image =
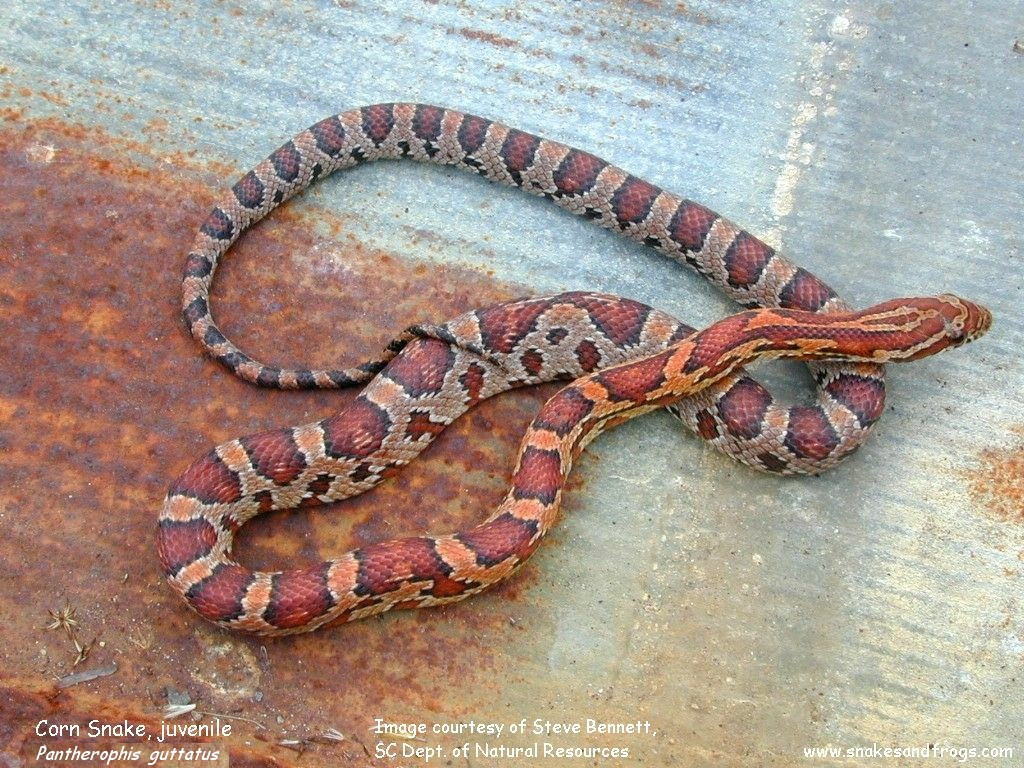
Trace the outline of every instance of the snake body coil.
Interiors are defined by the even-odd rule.
[[[670,193],[589,153],[476,116],[436,106],[404,103],[367,106],[326,118],[291,139],[245,175],[219,200],[199,231],[187,259],[183,287],[183,313],[193,336],[211,356],[244,380],[263,386],[288,389],[333,388],[365,383],[384,366],[409,338],[408,334],[392,342],[378,359],[342,370],[287,370],[256,362],[220,333],[210,313],[209,293],[219,259],[247,228],[264,217],[282,202],[334,171],[377,160],[404,158],[459,168],[540,196],[692,268],[741,305],[833,312],[851,309],[822,280],[796,266],[749,233],[704,206]],[[815,404],[784,408],[759,384],[745,375],[721,382],[672,407],[689,429],[728,455],[759,470],[785,474],[825,472],[859,447],[884,409],[885,385],[881,366],[831,362],[810,367],[818,390]]]
[[[183,307],[190,330],[213,356],[247,381],[282,388],[328,388],[370,381],[357,398],[337,415],[312,424],[272,430],[222,444],[192,464],[169,490],[160,518],[159,553],[170,582],[197,612],[224,627],[263,634],[289,634],[400,608],[438,606],[477,593],[509,575],[530,556],[556,518],[565,479],[582,446],[608,426],[673,403],[697,434],[749,465],[777,472],[821,471],[854,449],[882,410],[883,388],[878,363],[916,359],[975,338],[987,329],[991,318],[985,309],[951,296],[893,301],[861,312],[848,312],[828,287],[720,217],[695,203],[681,200],[586,153],[473,116],[425,105],[395,104],[363,108],[326,119],[296,137],[238,182],[205,222],[187,261]],[[742,312],[697,332],[664,313],[628,299],[589,293],[569,293],[510,302],[464,314],[440,326],[415,326],[389,345],[381,359],[346,370],[291,370],[268,367],[249,358],[220,334],[209,312],[208,294],[217,260],[247,227],[318,177],[365,160],[401,156],[463,166],[538,193],[691,265],[742,303],[776,307]],[[337,501],[366,491],[415,457],[441,430],[476,402],[508,389],[558,379],[576,379],[547,403],[524,436],[509,494],[483,523],[455,534],[397,539],[370,545],[317,565],[279,572],[255,572],[230,559],[233,532],[263,512]],[[820,392],[817,406],[782,410],[740,367],[768,356],[832,361],[814,368]]]

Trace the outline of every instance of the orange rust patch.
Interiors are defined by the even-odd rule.
[[[196,675],[193,661],[227,643],[259,654],[260,641],[220,634],[193,615],[163,581],[154,534],[161,501],[174,478],[215,443],[264,429],[325,418],[353,399],[355,392],[274,392],[247,385],[204,358],[181,326],[180,276],[188,245],[216,196],[268,147],[240,148],[237,168],[197,161],[204,151],[167,152],[53,118],[36,120],[5,107],[0,127],[0,330],[9,377],[0,396],[0,441],[6,469],[0,506],[18,524],[6,527],[0,555],[12,570],[0,591],[0,607],[9,636],[26,639],[9,647],[4,674],[18,685],[0,689],[4,701],[24,699],[24,710],[4,710],[14,743],[22,743],[40,716],[81,712],[108,722],[140,718],[124,706],[99,707],[97,701],[165,703],[164,688],[188,691],[215,711],[246,709],[247,716],[269,725],[270,740],[285,737],[274,725],[276,712],[291,712],[313,732],[363,733],[372,723],[374,704],[387,699],[398,713],[437,707],[449,718],[499,694],[509,670],[495,670],[495,650],[509,631],[506,607],[535,575],[496,588],[498,605],[477,601],[458,607],[372,621],[273,643],[266,666],[246,668],[263,700],[244,700]],[[220,266],[212,303],[221,328],[246,351],[283,365],[344,365],[375,355],[397,331],[417,322],[440,322],[468,310],[531,292],[465,268],[419,264],[365,245],[350,233],[343,216],[315,207],[308,198],[301,207],[286,205],[239,242]],[[396,481],[331,509],[268,516],[244,528],[239,553],[255,565],[295,565],[396,535],[460,529],[487,516],[504,495],[518,440],[552,386],[486,401],[456,423]],[[62,633],[41,631],[47,608],[65,601],[77,607],[83,641],[102,636],[85,666],[118,662],[117,675],[67,689],[56,700],[25,697],[23,681],[56,679],[70,672],[75,653]],[[253,728],[244,722],[228,742],[233,756],[245,757]],[[313,426],[302,435],[302,447],[318,454],[322,441]],[[317,676],[315,696],[309,696],[308,670],[341,669],[345,674]],[[459,679],[465,695],[453,704],[450,679]],[[191,517],[188,503],[173,506],[174,517]],[[438,637],[459,636],[459,654]],[[183,577],[189,583],[206,575],[199,567]]]
[[[1024,523],[1024,439],[1019,439],[1017,443],[1009,448],[990,448],[980,452],[978,469],[969,473],[969,486],[972,497],[983,506],[988,515],[999,521],[1014,523]],[[1024,426],[1019,426],[1012,430],[1020,436],[1024,436]]]

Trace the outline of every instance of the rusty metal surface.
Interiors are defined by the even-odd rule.
[[[0,613],[6,625],[0,677],[0,764],[25,765],[37,746],[36,722],[131,721],[158,729],[166,703],[184,697],[236,727],[224,744],[234,765],[408,765],[372,756],[374,717],[403,722],[650,720],[654,734],[549,738],[562,745],[628,747],[608,765],[817,765],[803,747],[1014,747],[1020,760],[1024,658],[1021,576],[1024,566],[1024,414],[1019,396],[1021,205],[1020,91],[1024,65],[998,0],[934,10],[894,3],[628,3],[190,4],[46,4],[24,0],[0,10],[0,559]],[[605,435],[587,451],[568,495],[564,521],[526,569],[490,594],[447,609],[400,614],[272,644],[226,635],[199,623],[163,585],[152,544],[156,511],[169,482],[200,451],[234,435],[329,414],[352,393],[272,393],[245,386],[200,357],[178,322],[178,281],[184,250],[217,191],[299,129],[332,111],[392,98],[435,102],[487,115],[598,153],[657,183],[701,200],[776,244],[860,306],[897,295],[953,290],[991,306],[996,329],[976,347],[891,372],[891,406],[869,445],[836,472],[803,481],[756,476],[699,446],[664,415],[647,416]],[[247,235],[225,261],[214,296],[222,328],[248,351],[279,363],[324,365],[359,360],[412,321],[435,321],[504,297],[569,288],[605,290],[644,300],[700,324],[730,307],[678,267],[526,196],[450,170],[378,163],[324,182]],[[261,567],[315,558],[387,536],[454,529],[481,516],[502,497],[516,442],[549,389],[503,397],[474,409],[393,482],[336,509],[259,520],[238,544],[248,562]],[[799,397],[799,368],[776,366],[767,377]],[[114,672],[61,689],[54,680],[114,665]],[[73,631],[45,628],[64,606],[75,608]],[[495,757],[449,764],[513,765]]]

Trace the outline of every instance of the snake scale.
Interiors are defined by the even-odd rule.
[[[186,261],[182,310],[191,333],[210,355],[246,381],[275,388],[333,388],[366,383],[361,393],[339,413],[318,422],[263,432],[219,445],[188,467],[169,489],[159,520],[158,549],[167,579],[195,611],[223,627],[265,635],[298,633],[399,608],[427,607],[464,599],[507,577],[531,555],[556,518],[565,478],[584,445],[609,426],[668,405],[701,437],[751,467],[779,473],[817,473],[834,465],[862,442],[885,405],[881,363],[916,359],[976,338],[990,327],[988,310],[954,296],[897,300],[853,313],[827,285],[719,215],[646,182],[589,153],[485,119],[437,106],[382,103],[327,117],[289,141],[238,181],[204,221]],[[296,370],[267,366],[246,355],[220,333],[210,313],[209,293],[218,260],[247,228],[320,177],[363,162],[400,157],[461,167],[549,199],[693,268],[742,305],[762,307],[733,315],[699,332],[658,310],[628,299],[582,291],[518,300],[468,312],[442,325],[415,325],[390,343],[379,358],[345,370]],[[245,522],[264,512],[333,502],[365,492],[412,460],[450,423],[479,401],[518,386],[573,379],[543,407],[523,438],[507,497],[483,523],[450,535],[401,538],[368,545],[322,563],[279,572],[254,572],[231,559],[232,536]],[[782,408],[741,366],[775,356],[809,359],[819,392],[816,405]]]

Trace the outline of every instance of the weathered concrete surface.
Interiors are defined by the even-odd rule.
[[[400,765],[373,757],[372,721],[650,720],[655,734],[550,739],[563,745],[629,747],[631,757],[606,764],[826,765],[803,747],[1015,747],[1017,756],[978,764],[1019,763],[1023,717],[1024,421],[1020,397],[1021,105],[1024,21],[993,0],[938,10],[905,3],[507,3],[163,4],[9,3],[0,13],[0,441],[4,454],[0,500],[0,611],[6,626],[0,681],[0,754],[9,765],[33,753],[37,721],[133,720],[158,728],[169,689],[232,719],[232,765]],[[215,194],[294,132],[332,111],[393,98],[445,103],[590,149],[666,187],[694,197],[750,227],[861,306],[895,295],[951,290],[987,303],[997,315],[992,335],[968,350],[891,371],[891,406],[869,445],[838,470],[818,479],[784,480],[755,475],[704,449],[659,414],[610,432],[587,451],[556,533],[514,582],[456,608],[393,616],[272,644],[225,635],[197,622],[161,582],[153,548],[153,522],[167,483],[202,449],[234,435],[327,414],[351,394],[270,393],[242,385],[199,357],[177,320],[177,284],[184,250]],[[531,198],[449,170],[383,163],[328,180],[257,228],[226,258],[214,301],[223,328],[249,351],[281,363],[330,364],[361,359],[402,327],[514,295],[570,288],[606,290],[649,302],[699,324],[731,308],[680,268]],[[500,398],[467,416],[394,482],[337,510],[263,520],[239,544],[251,564],[284,564],[400,533],[448,530],[476,519],[500,498],[518,436],[549,390]],[[75,641],[96,644],[76,668],[73,638],[45,627],[65,604],[76,609]],[[115,673],[60,690],[53,679],[115,663]],[[766,376],[799,398],[800,368],[777,366]]]

